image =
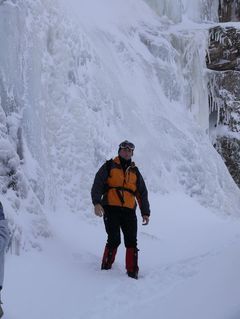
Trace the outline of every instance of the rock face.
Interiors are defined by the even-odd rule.
[[[217,27],[211,28],[209,32],[210,43],[207,58],[207,64],[208,68],[216,71],[235,70],[240,70],[240,30],[233,27],[227,27],[225,28],[218,26]]]
[[[240,173],[239,175],[240,169],[240,152],[239,154],[240,146],[240,140],[237,138],[231,137],[233,138],[231,138],[227,136],[223,136],[219,138],[218,138],[217,142],[216,147],[218,151],[224,159],[226,165],[232,177],[238,186],[240,187]]]
[[[219,10],[218,8],[219,21],[221,22],[240,21],[240,1],[238,0],[219,0]]]
[[[209,103],[210,115],[209,119],[210,125],[210,133],[214,146],[223,158],[230,173],[237,184],[240,188],[240,97],[240,28],[217,26],[209,30],[209,49],[206,58],[207,68],[216,72],[209,72]],[[240,21],[240,0],[219,0],[219,22]]]

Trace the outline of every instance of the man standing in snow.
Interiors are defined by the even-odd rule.
[[[101,269],[109,270],[114,262],[117,249],[121,241],[120,228],[124,236],[124,241],[126,249],[126,268],[128,276],[137,279],[139,270],[138,263],[137,235],[136,198],[140,208],[143,221],[143,225],[147,225],[149,221],[150,212],[147,189],[142,176],[135,164],[132,160],[133,152],[135,148],[134,144],[126,140],[119,145],[118,156],[112,160],[107,161],[99,170],[95,177],[91,192],[92,200],[94,206],[95,214],[100,217],[103,216],[105,227],[108,237],[103,256]]]
[[[4,270],[4,260],[6,248],[9,240],[9,231],[7,223],[7,221],[5,218],[2,204],[0,201],[0,291],[1,291],[3,286]],[[3,311],[1,305],[1,298],[0,300],[0,319],[3,315]]]

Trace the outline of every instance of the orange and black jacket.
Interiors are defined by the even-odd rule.
[[[136,202],[136,198],[139,205],[140,210],[142,215],[150,215],[150,210],[148,198],[148,192],[145,183],[141,174],[138,169],[132,161],[125,171],[121,165],[119,157],[117,157],[108,163],[103,164],[97,173],[95,177],[91,192],[92,199],[93,205],[99,204],[103,205],[116,206],[127,208],[135,210],[137,205]]]

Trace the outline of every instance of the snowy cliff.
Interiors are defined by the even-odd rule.
[[[210,135],[216,149],[222,157],[228,169],[236,184],[240,187],[240,159],[239,155],[240,145],[240,139],[239,135],[240,127],[239,99],[240,101],[239,81],[240,59],[240,31],[239,27],[240,15],[240,4],[239,0],[228,1],[224,0],[219,2],[219,20],[221,24],[210,28],[209,33],[209,47],[207,57],[207,67],[212,71],[209,71],[209,93],[210,117]]]
[[[65,212],[81,214],[87,218],[92,214],[89,192],[95,172],[102,162],[116,154],[118,142],[127,138],[136,144],[135,160],[141,169],[151,192],[158,193],[184,192],[205,206],[223,214],[237,214],[240,203],[239,192],[220,157],[211,145],[208,135],[209,123],[208,98],[205,58],[208,36],[207,27],[200,24],[210,20],[216,21],[217,1],[179,1],[177,7],[174,1],[141,0],[117,1],[73,0],[67,1],[27,0],[9,1],[0,3],[0,41],[2,49],[0,53],[0,116],[1,134],[0,177],[2,200],[13,228],[17,247],[36,242],[35,238],[39,236],[49,236],[51,231],[47,224],[48,214]]]

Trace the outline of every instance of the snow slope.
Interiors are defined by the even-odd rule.
[[[150,196],[153,212],[149,226],[142,226],[139,218],[139,254],[140,276],[139,281],[126,277],[124,266],[124,247],[120,246],[114,267],[109,271],[100,271],[101,254],[105,243],[104,223],[90,223],[78,216],[69,218],[68,214],[60,216],[52,216],[51,224],[56,235],[54,242],[47,242],[44,251],[40,253],[30,252],[19,257],[12,255],[7,256],[6,265],[5,290],[3,298],[7,319],[17,318],[42,319],[67,318],[71,319],[130,318],[135,317],[143,319],[162,317],[166,319],[203,319],[237,319],[240,314],[239,294],[240,288],[238,277],[240,262],[239,246],[240,242],[240,222],[230,218],[219,218],[185,195],[178,193],[170,195],[154,195]]]

